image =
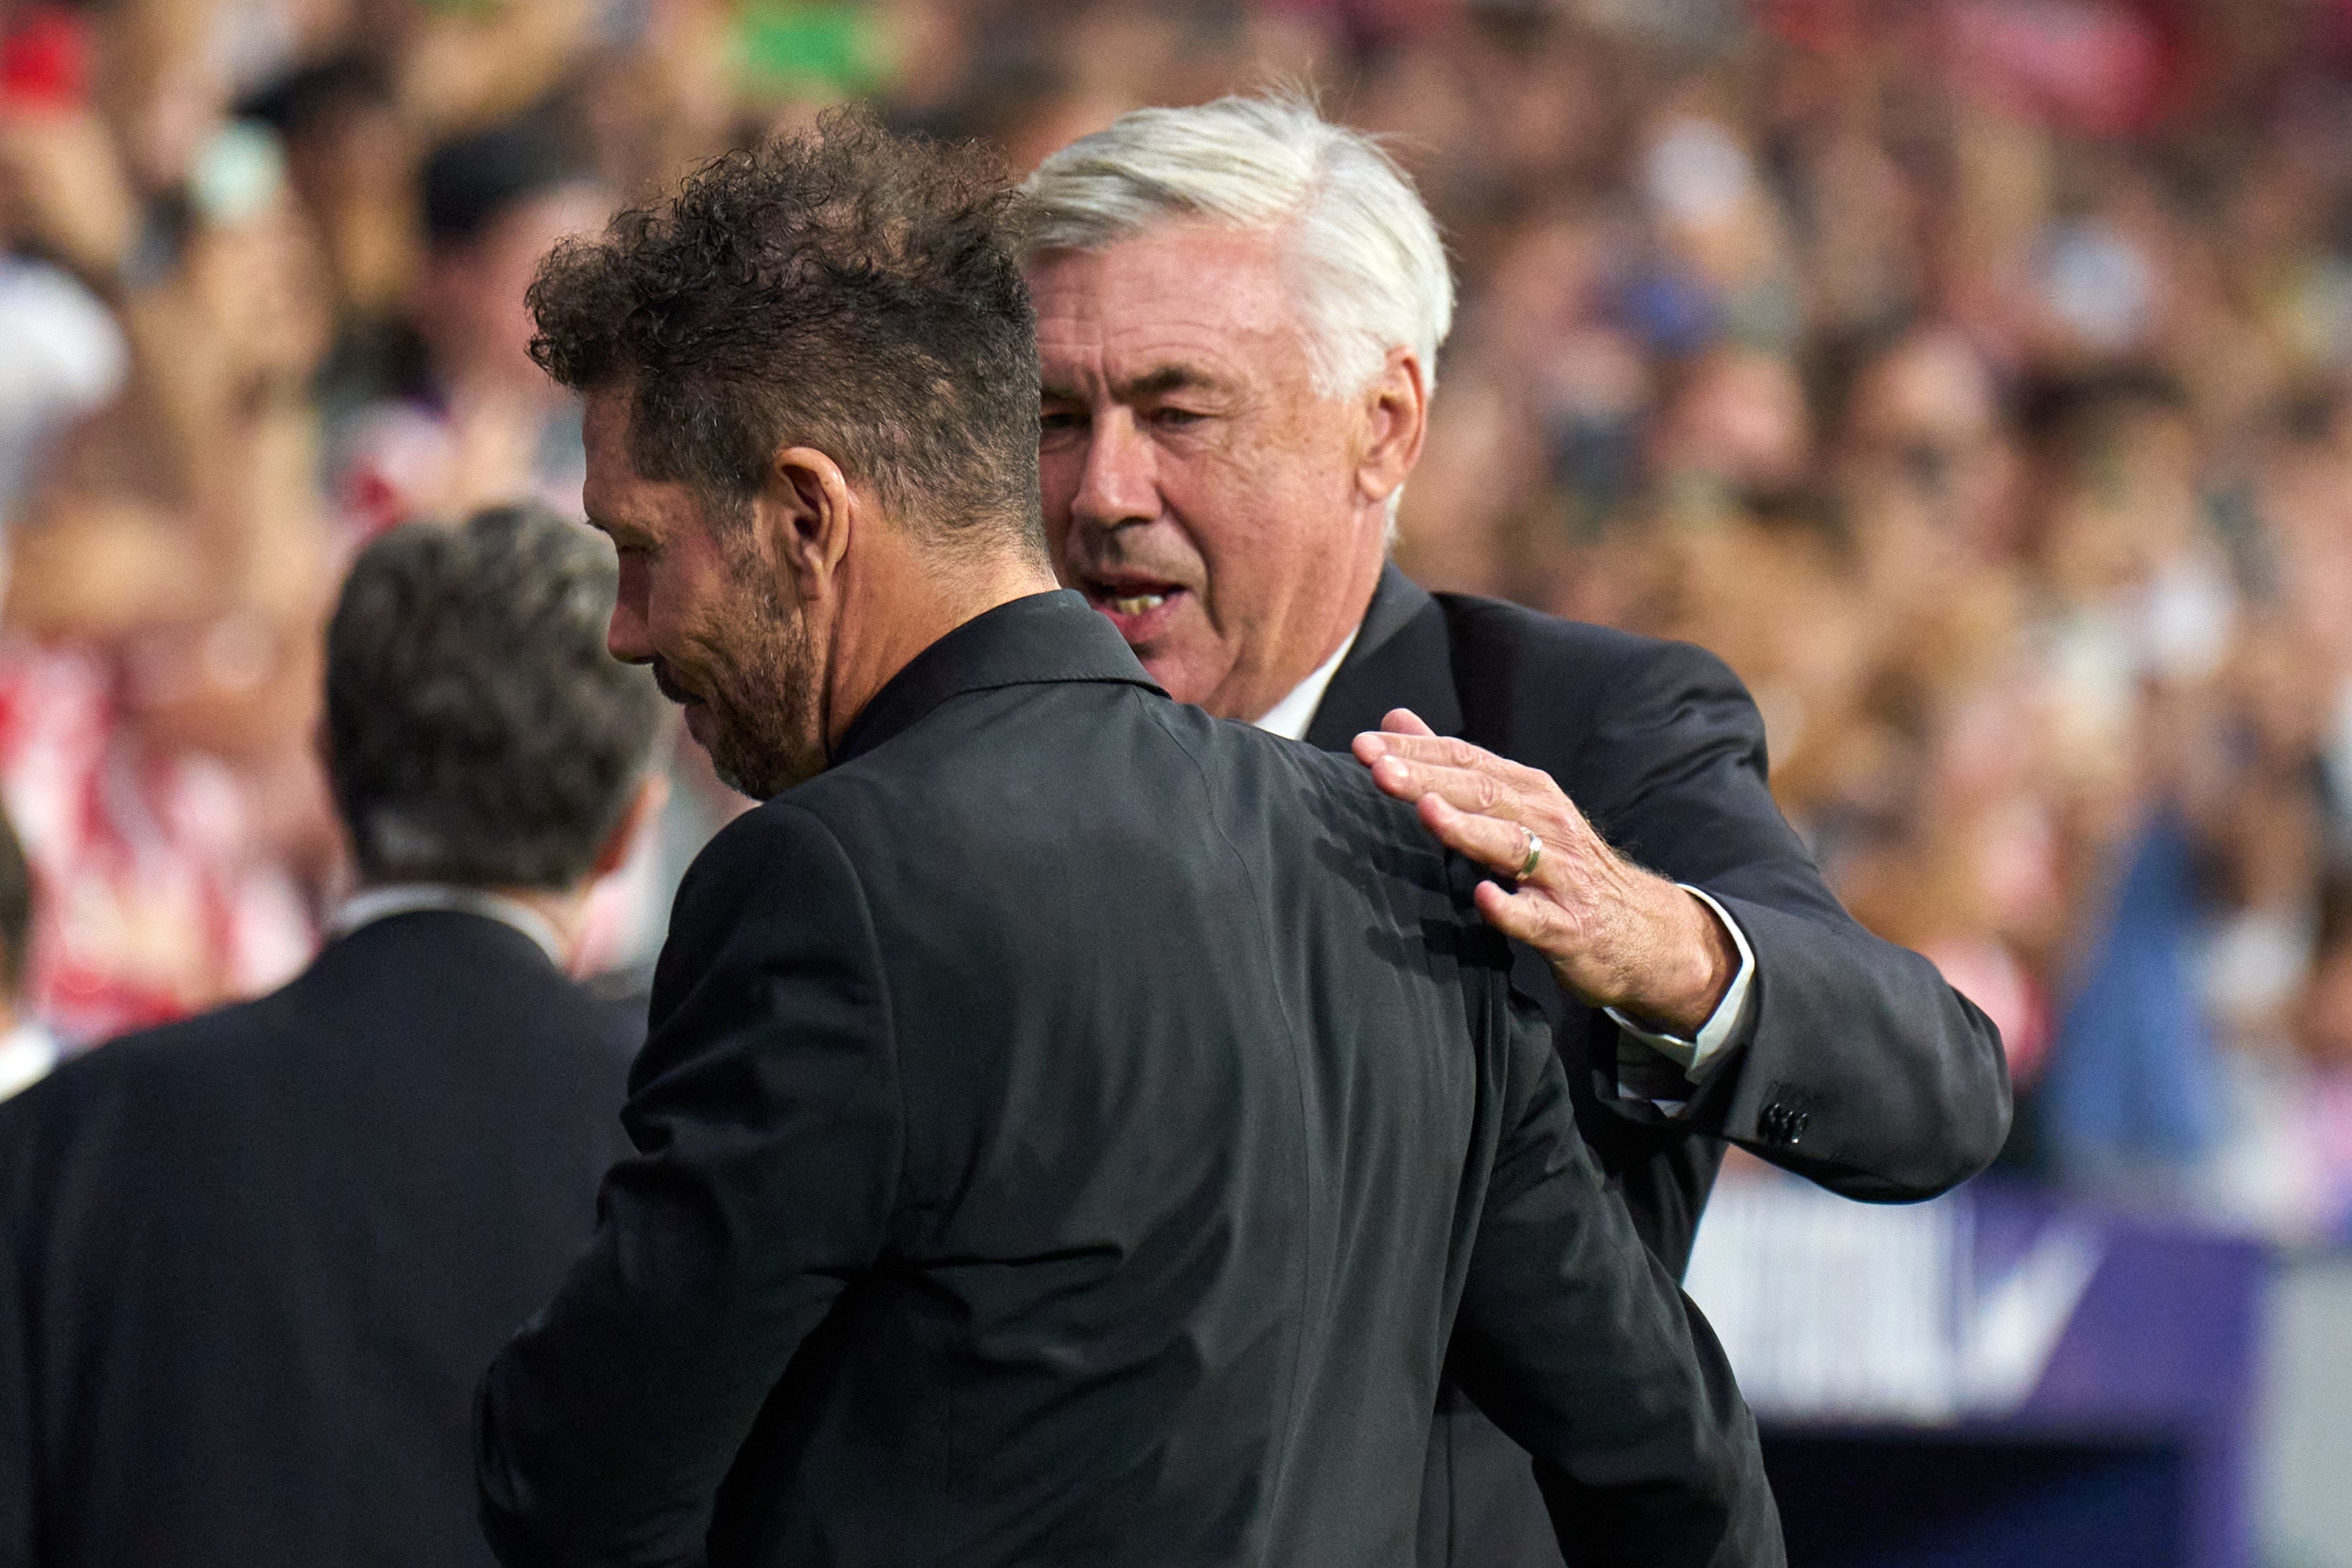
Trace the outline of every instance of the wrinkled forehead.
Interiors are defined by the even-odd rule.
[[[1097,250],[1045,250],[1032,258],[1026,268],[1037,318],[1040,352],[1048,389],[1071,390],[1071,378],[1116,384],[1148,376],[1173,362],[1276,376],[1305,366],[1304,343],[1293,291],[1285,274],[1286,248],[1279,232],[1183,220],[1158,224]]]

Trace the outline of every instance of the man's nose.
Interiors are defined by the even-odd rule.
[[[608,626],[607,648],[611,658],[626,664],[640,665],[650,663],[654,656],[643,613],[624,599],[616,600]]]
[[[1072,500],[1073,518],[1083,524],[1107,531],[1129,523],[1155,520],[1162,510],[1157,486],[1156,454],[1129,413],[1122,408],[1093,420],[1080,487]]]

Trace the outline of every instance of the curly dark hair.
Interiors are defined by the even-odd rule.
[[[1026,207],[990,153],[887,132],[866,111],[843,108],[823,115],[814,130],[720,156],[694,171],[665,203],[621,212],[600,239],[566,241],[544,261],[527,299],[537,323],[532,357],[561,384],[585,392],[625,387],[632,400],[634,463],[646,478],[688,482],[733,513],[759,489],[772,453],[789,443],[817,447],[873,489],[893,514],[938,536],[1005,527],[1043,552],[1036,470],[1038,384],[1034,316],[1018,258]]]
[[[483,888],[569,889],[587,874],[648,767],[664,709],[648,671],[611,659],[604,642],[618,578],[612,547],[589,530],[535,505],[487,509],[455,527],[415,523],[384,533],[358,556],[328,628],[325,717],[329,776],[362,876],[371,882],[431,880]]]

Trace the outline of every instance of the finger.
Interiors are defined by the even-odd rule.
[[[1409,709],[1399,708],[1391,710],[1383,717],[1381,731],[1362,731],[1353,741],[1352,749],[1360,760],[1369,763],[1388,751],[1387,739],[1390,733],[1415,737],[1434,738],[1434,731]]]
[[[1549,800],[1517,795],[1490,774],[1412,763],[1388,755],[1370,763],[1374,779],[1387,794],[1410,802],[1434,794],[1463,811],[1528,824],[1541,832],[1549,822],[1556,835],[1560,831],[1559,806],[1565,804],[1556,796]]]
[[[1525,863],[1530,845],[1529,830],[1513,822],[1459,810],[1437,794],[1424,795],[1417,804],[1417,813],[1425,828],[1449,848],[1513,879]]]
[[[1508,937],[1527,943],[1551,959],[1567,957],[1554,906],[1538,893],[1510,890],[1494,881],[1482,881],[1474,891],[1474,904],[1490,926]]]
[[[1462,810],[1483,816],[1514,817],[1524,815],[1519,806],[1496,781],[1484,775],[1404,762],[1393,757],[1380,757],[1370,765],[1375,781],[1388,795],[1412,804],[1425,795],[1437,795]]]
[[[1523,792],[1559,795],[1556,782],[1540,770],[1524,766],[1458,738],[1412,734],[1386,731],[1363,732],[1356,738],[1356,754],[1367,763],[1381,755],[1393,755],[1413,763],[1484,773]]]

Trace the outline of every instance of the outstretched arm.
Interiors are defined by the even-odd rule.
[[[1766,784],[1762,725],[1744,689],[1721,661],[1688,645],[1653,645],[1612,676],[1611,710],[1581,741],[1623,760],[1628,784],[1610,802],[1571,802],[1549,775],[1456,739],[1438,739],[1402,710],[1355,748],[1388,793],[1415,802],[1432,835],[1498,874],[1477,896],[1489,922],[1541,952],[1570,994],[1618,1016],[1630,1058],[1664,1048],[1685,1072],[1601,1077],[1599,1095],[1634,1120],[1667,1120],[1729,1140],[1850,1197],[1894,1201],[1929,1197],[1978,1172],[1996,1154],[2010,1123],[2010,1086],[1997,1030],[1923,958],[1870,934],[1844,912],[1778,810]],[[1544,845],[1534,874],[1517,881],[1531,834]]]
[[[708,847],[681,890],[654,990],[652,1034],[634,1069],[625,1122],[639,1152],[607,1175],[595,1237],[551,1305],[520,1331],[490,1368],[477,1403],[477,1454],[485,1531],[507,1564],[653,1564],[699,1561],[716,1492],[786,1365],[845,1286],[880,1254],[897,1189],[901,1149],[898,1083],[870,921],[853,869],[829,832],[807,812],[773,805],[738,821]]]

